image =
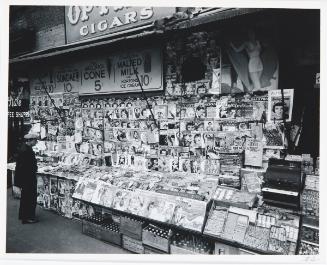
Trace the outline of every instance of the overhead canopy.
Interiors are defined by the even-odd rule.
[[[183,13],[160,19],[146,26],[135,28],[118,33],[114,33],[109,36],[102,36],[94,38],[91,40],[87,40],[55,47],[22,55],[9,60],[10,64],[25,62],[46,58],[69,53],[94,47],[98,47],[119,42],[121,41],[135,39],[153,35],[163,35],[165,32],[185,29],[198,26],[217,21],[231,18],[264,10],[261,8],[207,8],[195,14],[191,15]]]

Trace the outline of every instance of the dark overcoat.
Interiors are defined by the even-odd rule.
[[[32,147],[25,144],[23,144],[20,149],[18,155],[16,163],[15,176],[15,185],[21,188],[21,195],[19,213],[19,219],[24,220],[31,219],[35,218],[35,210],[37,198],[37,181],[36,177],[37,167],[37,161]]]

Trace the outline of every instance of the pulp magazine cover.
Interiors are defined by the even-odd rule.
[[[85,201],[90,202],[97,186],[97,182],[92,180],[88,180],[86,185],[81,199]]]
[[[147,203],[146,208],[144,208],[143,216],[151,219],[163,222],[167,222],[170,223],[173,216],[173,215],[175,207],[174,199],[170,200],[168,195],[163,196],[159,194],[155,194],[147,193],[147,200],[146,198]]]
[[[274,90],[268,91],[268,122],[279,122],[283,121],[284,117],[286,122],[290,122],[292,119],[293,100],[294,94],[294,89],[285,89],[284,91],[283,89],[284,97],[284,101],[283,103],[282,96],[282,90]]]
[[[263,128],[264,142],[264,146],[265,148],[274,149],[283,149],[284,147],[284,137],[282,132],[281,131],[281,127],[277,124],[271,123],[273,124],[266,124],[265,128]]]
[[[128,209],[130,198],[130,193],[129,191],[117,188],[114,193],[112,207],[113,208],[117,210],[124,211]]]
[[[76,186],[75,192],[74,192],[72,197],[76,199],[81,199],[82,197],[87,184],[87,180],[83,178],[80,178],[77,183]]]
[[[177,197],[176,200],[176,205],[172,223],[178,226],[180,226],[193,230],[201,232],[205,216],[206,210],[206,202],[194,200],[186,198]]]
[[[245,159],[244,164],[250,166],[260,167],[262,166],[263,154],[263,147],[262,142],[254,139],[247,138],[246,142],[245,151]]]

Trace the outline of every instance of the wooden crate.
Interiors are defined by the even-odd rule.
[[[123,248],[135,253],[142,254],[144,254],[144,248],[142,244],[142,241],[136,240],[132,238],[125,235],[122,235],[122,244]]]
[[[95,224],[85,220],[82,220],[82,233],[95,238],[97,239],[101,239],[101,234],[102,230],[100,225]]]
[[[122,244],[121,233],[117,233],[113,231],[106,229],[105,230],[102,226],[101,228],[101,240],[107,242],[115,244],[121,246]]]
[[[144,254],[167,254],[167,252],[162,251],[158,249],[150,247],[151,246],[144,245]]]
[[[122,216],[120,219],[120,230],[122,234],[135,239],[138,240],[142,240],[142,234],[143,228],[145,223],[143,221],[139,221],[134,219],[131,219],[127,217]]]
[[[142,240],[143,244],[147,245],[152,247],[163,251],[167,253],[169,253],[170,238],[166,239],[162,237],[156,235],[147,230],[143,230],[142,236]]]
[[[179,247],[175,245],[170,245],[170,254],[199,254],[199,253],[183,248]]]
[[[219,242],[215,242],[215,247],[214,254],[217,255],[239,255],[239,248],[232,246]]]

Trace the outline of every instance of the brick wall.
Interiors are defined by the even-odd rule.
[[[34,43],[32,51],[36,51],[65,44],[64,12],[64,6],[16,6],[10,8],[10,31],[11,37],[16,36],[23,29],[27,29],[32,30],[34,37]]]

